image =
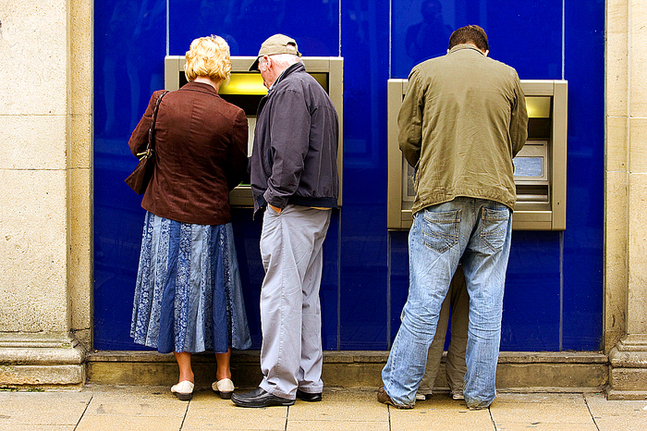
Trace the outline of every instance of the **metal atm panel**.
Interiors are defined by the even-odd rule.
[[[237,56],[231,58],[232,65],[231,78],[228,84],[221,86],[219,93],[222,98],[240,107],[245,111],[248,121],[249,138],[248,143],[248,155],[251,155],[256,119],[257,108],[261,99],[267,92],[260,73],[250,72],[249,68],[257,57],[249,56]],[[343,57],[302,57],[305,68],[322,86],[328,93],[337,112],[339,120],[339,143],[337,160],[339,176],[339,190],[338,205],[342,205],[343,154]],[[184,71],[185,56],[165,56],[165,89],[170,90],[178,89],[187,82]],[[253,207],[253,201],[249,179],[230,192],[230,205],[240,207]]]
[[[513,217],[513,230],[566,230],[566,168],[567,146],[567,81],[559,80],[522,80],[521,84],[525,95],[529,116],[529,137],[523,148],[514,160],[515,168],[515,183],[517,190],[517,202]],[[388,183],[387,228],[393,230],[402,230],[409,229],[412,223],[412,207],[415,195],[412,178],[415,170],[408,163],[399,149],[397,138],[398,133],[397,116],[408,85],[408,79],[390,79],[388,83]]]

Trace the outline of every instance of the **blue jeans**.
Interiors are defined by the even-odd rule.
[[[468,340],[466,353],[467,371],[465,376],[464,397],[469,408],[487,408],[496,397],[495,380],[499,350],[504,286],[510,247],[512,223],[511,210],[504,205],[493,201],[461,197],[449,202],[428,207],[416,213],[409,235],[409,259],[410,281],[408,297],[401,316],[402,321],[382,375],[385,390],[395,404],[410,405],[415,403],[415,396],[425,371],[427,354],[435,334],[440,310],[461,257],[470,300]]]

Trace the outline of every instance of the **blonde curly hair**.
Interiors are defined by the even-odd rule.
[[[218,36],[213,35],[211,36],[198,38],[192,41],[190,46],[190,50],[186,52],[185,73],[188,81],[194,81],[198,76],[207,77],[216,82],[229,80],[232,67],[229,46],[223,38]]]

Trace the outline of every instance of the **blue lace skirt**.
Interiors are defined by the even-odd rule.
[[[161,353],[181,352],[195,353],[209,351],[224,353],[231,347],[237,349],[247,349],[251,347],[251,338],[245,310],[231,223],[214,226],[182,223],[146,212],[134,300],[130,335],[136,343],[155,348]]]

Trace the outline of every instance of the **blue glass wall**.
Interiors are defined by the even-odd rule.
[[[328,350],[387,350],[397,330],[400,312],[406,298],[408,275],[406,232],[386,231],[386,81],[390,78],[406,78],[412,66],[422,59],[445,53],[449,32],[465,24],[480,24],[490,37],[490,56],[516,68],[522,79],[568,79],[569,87],[567,231],[563,232],[514,232],[504,307],[502,349],[528,351],[599,350],[602,337],[602,292],[603,157],[604,1],[543,0],[528,3],[497,0],[443,0],[423,4],[421,0],[276,0],[206,1],[195,0],[145,1],[140,4],[122,0],[95,3],[95,298],[95,348],[103,350],[137,349],[128,335],[143,215],[140,199],[122,182],[136,164],[127,147],[128,136],[144,110],[152,91],[163,87],[163,59],[166,54],[183,55],[193,38],[216,33],[228,39],[233,55],[255,56],[263,39],[279,31],[295,38],[304,55],[344,56],[344,207],[335,212],[325,246],[325,262],[322,296],[324,347]],[[260,347],[259,290],[263,274],[258,247],[260,220],[252,220],[249,209],[234,210],[234,228],[254,346]]]

